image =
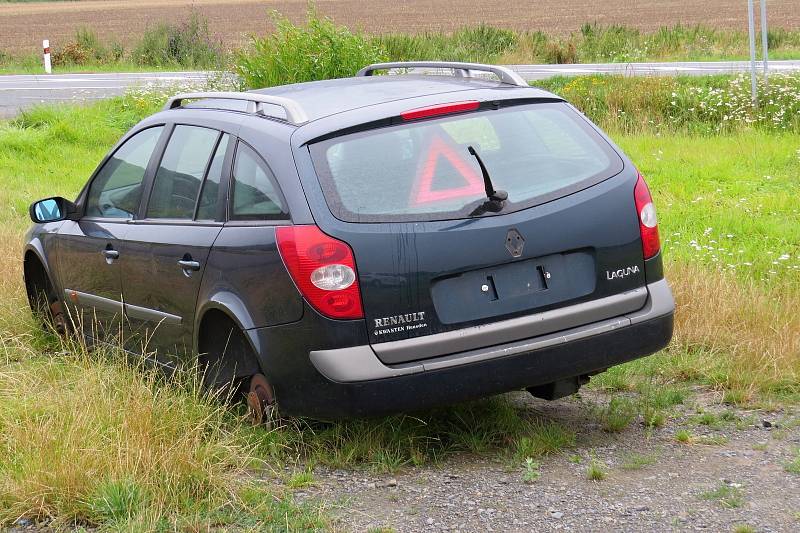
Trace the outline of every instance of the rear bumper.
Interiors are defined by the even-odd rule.
[[[276,383],[278,399],[283,412],[327,419],[378,415],[418,410],[446,404],[469,400],[601,371],[615,365],[654,353],[667,345],[672,337],[674,302],[668,286],[664,280],[648,285],[648,298],[643,308],[635,312],[553,334],[401,365],[384,366],[368,345],[340,349],[310,351],[311,367],[299,381],[296,373],[292,384]]]
[[[472,350],[462,351],[441,357],[429,358],[416,362],[388,366],[381,362],[371,345],[365,345],[340,349],[311,351],[310,358],[317,370],[329,380],[342,383],[349,383],[399,377],[427,372],[533,352],[566,344],[611,332],[673,313],[674,301],[666,280],[662,279],[647,286],[644,306],[635,312],[566,329],[551,334],[534,336],[521,340],[502,343],[502,335],[510,328],[504,325],[521,319],[482,328],[481,337],[486,338],[492,335],[491,328],[497,328],[496,343],[490,347]],[[531,323],[516,325],[517,329],[531,328],[543,322],[536,315],[523,318]],[[411,339],[407,341],[397,341],[392,344],[405,343],[414,348],[419,339]],[[426,347],[420,346],[421,359]],[[463,335],[453,340],[465,340]]]

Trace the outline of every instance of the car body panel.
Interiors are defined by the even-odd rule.
[[[122,251],[124,257],[122,275],[123,279],[122,286],[125,303],[128,308],[126,347],[133,351],[147,353],[154,352],[165,358],[180,357],[191,353],[194,345],[194,321],[198,294],[210,251],[213,244],[222,229],[222,224],[196,224],[164,221],[144,222],[129,225]],[[177,261],[195,261],[198,265],[197,270],[184,269]],[[132,313],[129,306],[136,306],[136,312]],[[157,280],[157,291],[153,285],[153,280]]]
[[[237,321],[246,329],[278,325],[300,320],[303,313],[303,301],[284,266],[277,249],[274,227],[255,225],[239,225],[230,222],[221,231],[208,257],[206,269],[199,295],[200,302],[215,302],[236,310]]]
[[[130,227],[124,220],[112,221],[82,220],[78,222],[66,221],[58,231],[58,238],[60,283],[66,294],[65,301],[71,309],[75,306],[76,314],[70,317],[88,331],[93,332],[92,336],[96,338],[110,336],[115,338],[119,335],[123,313],[122,285],[120,260],[104,257],[106,251],[121,252],[125,235]],[[95,299],[72,296],[71,291],[99,298]]]

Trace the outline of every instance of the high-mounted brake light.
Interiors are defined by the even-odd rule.
[[[660,249],[660,241],[655,208],[648,187],[640,173],[634,189],[634,196],[635,204],[638,216],[644,259],[649,259],[656,255]]]
[[[316,310],[328,317],[338,319],[355,319],[364,318],[359,286],[357,280],[355,262],[351,248],[345,243],[326,235],[316,225],[276,227],[277,245],[282,258],[299,291]]]
[[[409,110],[401,113],[400,116],[405,120],[415,120],[437,116],[475,110],[480,106],[480,102],[476,101],[461,101],[452,103],[440,104]]]

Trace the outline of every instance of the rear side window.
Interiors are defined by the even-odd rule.
[[[253,149],[243,142],[238,142],[233,173],[233,189],[231,215],[231,220],[280,220],[288,218],[287,212],[284,201],[281,196],[274,177],[267,165],[256,153]]]
[[[411,123],[337,137],[311,145],[310,152],[329,207],[336,217],[350,222],[440,220],[466,217],[486,200],[484,184],[477,160],[469,153],[468,148],[473,146],[484,161],[495,188],[508,192],[508,199],[502,212],[507,213],[533,206],[576,191],[608,178],[622,170],[622,161],[609,145],[584,119],[564,103],[540,103]]]
[[[86,216],[92,217],[117,218],[127,219],[132,218],[138,210],[142,193],[142,182],[149,162],[163,129],[162,125],[146,129],[132,136],[121,146],[116,151],[100,170],[92,182],[88,192]]]
[[[195,213],[195,208],[199,195],[203,179],[220,135],[220,131],[194,126],[178,125],[174,129],[167,146],[156,174],[153,188],[147,210],[147,218],[192,219]]]
[[[202,189],[201,195],[198,204],[196,220],[214,220],[217,215],[218,199],[220,184],[222,180],[223,166],[229,142],[229,134],[224,134],[219,142],[212,160],[205,180]]]

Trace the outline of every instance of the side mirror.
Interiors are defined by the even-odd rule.
[[[29,215],[33,222],[38,223],[56,222],[69,219],[76,220],[78,210],[76,205],[72,202],[61,197],[53,197],[38,201],[32,204],[29,209]]]

